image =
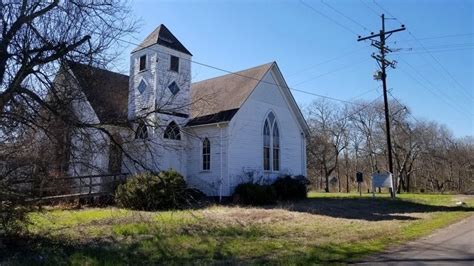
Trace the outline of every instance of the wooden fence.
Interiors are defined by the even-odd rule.
[[[113,195],[116,187],[120,184],[126,181],[128,174],[108,174],[106,175],[93,175],[81,176],[59,177],[52,177],[30,180],[22,180],[11,182],[9,184],[16,187],[18,190],[26,192],[29,196],[29,200],[34,201],[75,198],[89,198],[101,196]]]

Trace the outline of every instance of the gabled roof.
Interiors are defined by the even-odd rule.
[[[77,80],[81,88],[95,112],[101,123],[110,124],[124,123],[127,121],[128,109],[129,76],[113,72],[99,68],[87,65],[71,62],[70,61],[66,63]]]
[[[270,71],[274,74],[276,85],[280,88],[289,107],[306,135],[309,133],[308,126],[280,70],[275,62],[271,62],[260,66],[214,78],[194,83],[191,86],[192,101],[191,110],[191,119],[186,126],[192,126],[209,124],[230,121],[258,85],[262,80],[266,74]]]
[[[132,53],[156,44],[158,44],[169,48],[193,56],[184,46],[169,30],[165,25],[161,24],[161,25],[157,27],[154,31],[147,36],[143,42],[132,51]]]
[[[194,125],[200,120],[199,124],[204,124],[211,123],[206,121],[220,122],[213,118],[211,119],[212,116],[227,111],[239,109],[244,102],[256,87],[260,81],[270,69],[275,62],[272,62],[245,70],[194,83],[191,86],[192,101],[191,120],[187,125]],[[221,117],[226,119],[220,121],[229,121],[236,112],[231,112],[230,116],[228,112]]]

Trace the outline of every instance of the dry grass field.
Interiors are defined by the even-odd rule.
[[[29,214],[30,223],[25,226],[22,238],[10,241],[10,245],[1,251],[2,265],[35,264],[111,265],[132,264],[151,264],[155,263],[178,264],[264,263],[279,264],[344,263],[356,260],[366,255],[381,251],[391,245],[395,245],[428,234],[434,230],[473,214],[473,204],[463,207],[453,206],[457,197],[449,195],[402,194],[395,202],[382,194],[373,199],[368,195],[310,193],[308,200],[263,207],[209,206],[193,210],[158,212],[143,212],[112,208],[88,208],[77,210],[53,208]]]

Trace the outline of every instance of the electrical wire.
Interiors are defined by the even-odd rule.
[[[286,77],[291,77],[308,71],[317,67],[318,66],[331,62],[335,61],[342,58],[346,58],[348,56],[346,55],[354,54],[354,52],[370,47],[370,45],[365,45],[367,46],[359,47],[356,49],[349,50],[337,56],[321,62],[317,63],[316,64],[301,70],[286,75]]]
[[[229,74],[238,76],[249,79],[255,80],[260,82],[276,86],[280,88],[287,89],[298,92],[330,100],[337,101],[354,105],[362,105],[357,103],[341,99],[336,98],[315,93],[307,91],[286,86],[282,86],[278,84],[261,79],[244,75],[218,67],[212,66],[212,65],[200,62],[190,59],[178,56],[180,59],[188,61],[195,64],[223,72]],[[147,47],[140,44],[134,43],[130,41],[119,38],[117,40],[133,45],[138,47],[145,48]],[[166,54],[167,55],[171,55],[171,54],[148,47],[149,49],[158,53]]]
[[[471,94],[469,92],[448,70],[422,43],[410,30],[407,30],[409,35],[413,38],[432,59],[432,60],[436,62],[449,78],[465,93],[468,98],[474,99],[474,96]],[[400,20],[379,4],[374,0],[373,1],[373,3],[379,7],[380,9],[384,11],[391,16],[397,21],[401,24],[403,24]]]
[[[466,112],[458,107],[458,105],[456,105],[448,101],[448,100],[452,101],[450,97],[442,92],[442,90],[436,89],[436,93],[434,89],[435,89],[434,85],[422,75],[418,71],[418,70],[409,64],[405,61],[414,71],[429,84],[434,88],[432,89],[429,87],[424,83],[420,81],[416,78],[409,72],[398,66],[398,68],[417,83],[424,88],[438,99],[442,101],[447,105],[453,109],[453,110],[458,112],[463,115],[466,115]],[[469,115],[466,117],[470,117]]]
[[[340,23],[336,20],[327,15],[308,4],[302,0],[300,0],[301,5],[302,4],[313,11],[321,16],[322,16],[336,24],[341,27],[357,36],[360,35],[348,27]]]
[[[379,17],[379,16],[378,12],[373,9],[372,7],[362,0],[359,0],[361,3],[365,5],[367,9],[368,9],[372,12],[378,17]]]
[[[463,37],[470,36],[474,35],[474,33],[467,33],[463,34],[455,34],[449,35],[435,36],[420,38],[417,39],[419,40],[426,40],[441,39],[459,37]],[[410,39],[406,39],[404,40],[395,41],[391,41],[388,43],[401,42],[412,42],[417,40]]]
[[[371,59],[369,58],[360,61],[356,63],[351,63],[335,69],[329,71],[318,75],[302,81],[292,85],[294,87],[298,86],[303,84],[314,80],[321,77],[334,73],[345,69],[352,68],[359,65],[359,64],[364,63],[369,60]]]
[[[363,29],[368,32],[370,32],[370,30],[366,27],[357,21],[346,15],[342,12],[322,0],[321,0],[321,4],[322,3],[327,6],[331,9],[347,19],[348,20],[359,26]]]
[[[464,47],[466,48],[448,49],[438,49],[426,51],[407,51],[393,52],[393,54],[400,55],[421,54],[436,53],[453,52],[462,51],[473,50],[474,48],[474,47]]]

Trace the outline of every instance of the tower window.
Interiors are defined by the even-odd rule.
[[[171,55],[170,60],[170,71],[179,72],[179,57],[178,57]]]
[[[144,55],[140,57],[139,60],[139,71],[142,71],[146,69],[146,55]]]
[[[168,87],[168,88],[174,96],[175,95],[176,95],[180,90],[179,86],[177,85],[175,81],[173,81]]]

